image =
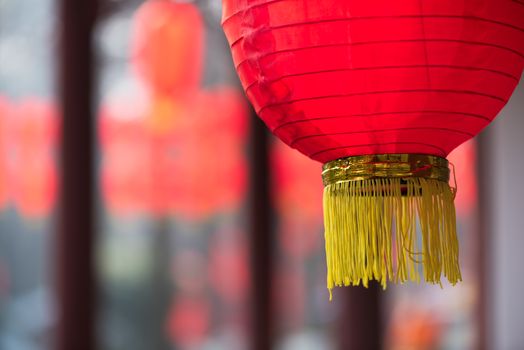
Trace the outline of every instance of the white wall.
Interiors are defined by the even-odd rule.
[[[494,187],[488,190],[493,197],[493,201],[490,205],[493,213],[492,221],[491,240],[493,247],[488,256],[492,261],[493,267],[486,279],[490,284],[492,305],[488,307],[491,314],[490,321],[493,335],[492,348],[498,350],[515,350],[524,349],[524,78],[512,98],[502,113],[487,131],[493,157],[493,165],[492,178],[487,180],[487,184]]]

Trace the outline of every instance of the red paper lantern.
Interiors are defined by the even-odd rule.
[[[387,281],[420,280],[418,264],[424,265],[423,278],[428,282],[439,284],[442,274],[453,284],[461,280],[458,264],[458,242],[456,237],[452,190],[448,187],[449,172],[446,157],[451,150],[480,132],[497,114],[509,99],[521,76],[524,65],[524,7],[521,2],[508,0],[431,1],[347,0],[307,1],[303,0],[223,0],[223,27],[230,44],[234,62],[244,88],[258,114],[275,134],[290,146],[323,163],[325,225],[329,290],[336,285],[368,284],[368,280],[378,280],[385,287]]]
[[[10,110],[10,106],[7,99],[0,96],[0,211],[6,205],[8,198],[8,170],[7,159],[8,153],[6,147],[7,147],[6,138],[8,134],[6,129],[8,116]]]
[[[13,198],[16,206],[24,216],[31,218],[40,218],[49,214],[55,204],[58,187],[58,177],[56,155],[58,148],[58,139],[60,124],[58,112],[55,105],[50,101],[34,98],[29,98],[19,103],[15,110],[9,124],[10,136],[10,152],[12,156],[12,161],[10,168]]]
[[[392,349],[427,349],[438,348],[442,346],[440,342],[446,338],[442,335],[445,331],[444,323],[440,314],[434,310],[415,309],[412,305],[402,305],[397,312],[393,315],[392,328],[388,337],[388,344],[392,344]]]
[[[134,66],[151,88],[179,94],[197,89],[201,79],[203,62],[204,38],[204,29],[202,17],[197,7],[191,3],[180,3],[164,0],[151,0],[145,2],[138,10],[135,16],[132,47],[132,57],[134,61]]]
[[[212,90],[203,91],[196,96],[189,108],[187,116],[180,120],[180,127],[177,131],[174,139],[179,145],[172,150],[176,153],[171,173],[177,175],[173,189],[174,198],[172,210],[176,213],[180,213],[189,218],[196,218],[211,214],[217,210],[226,211],[233,209],[239,204],[245,194],[247,183],[247,161],[244,153],[246,141],[247,125],[247,109],[241,96],[235,89],[227,87],[217,87]]]
[[[110,210],[124,216],[147,212],[149,208],[146,200],[151,180],[149,172],[151,164],[149,160],[149,145],[142,114],[135,114],[139,109],[134,103],[133,108],[129,108],[130,104],[128,101],[114,101],[103,106],[100,111],[99,118],[99,127],[100,143],[102,151],[101,170],[101,184],[104,201]]]
[[[246,133],[246,109],[239,94],[233,89],[221,87],[213,91],[199,92],[182,100],[166,94],[151,94],[144,107],[128,109],[132,96],[119,102],[114,101],[101,109],[100,128],[103,149],[102,172],[103,191],[110,209],[120,214],[130,214],[143,211],[159,216],[172,214],[194,219],[209,215],[218,210],[227,210],[238,204],[245,192],[247,164],[243,152]],[[216,157],[217,152],[223,156]]]
[[[315,251],[320,245],[319,231],[322,224],[322,182],[318,175],[320,168],[319,164],[308,159],[279,141],[273,144],[271,155],[271,163],[273,178],[273,195],[279,215],[279,238],[281,246],[288,255],[294,258],[304,258]]]
[[[173,193],[173,183],[177,180],[172,175],[171,169],[173,162],[171,147],[176,142],[174,133],[180,126],[178,121],[187,116],[187,106],[182,102],[178,102],[169,95],[157,94],[150,96],[141,94],[136,96],[129,96],[116,100],[111,100],[102,107],[100,113],[100,133],[103,152],[101,173],[103,192],[107,204],[110,210],[120,215],[131,215],[139,213],[147,213],[160,216],[166,215],[170,208],[171,204],[176,198]],[[129,103],[137,100],[143,103]]]
[[[173,304],[170,309],[166,327],[171,340],[176,344],[184,348],[198,348],[203,343],[210,328],[211,318],[211,306],[206,298],[199,296],[178,296],[173,300]]]
[[[209,249],[208,270],[208,275],[212,286],[216,293],[230,306],[238,305],[243,303],[247,297],[250,284],[249,255],[247,242],[245,241],[243,232],[226,232],[222,231],[212,237]]]

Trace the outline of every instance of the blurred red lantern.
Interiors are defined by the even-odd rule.
[[[320,241],[319,232],[322,226],[322,182],[318,174],[320,168],[318,164],[310,161],[307,157],[278,141],[273,143],[271,155],[271,160],[274,188],[274,196],[279,214],[279,237],[282,247],[286,253],[293,257],[302,258],[312,253],[319,245]]]
[[[325,230],[329,290],[335,286],[367,284],[369,280],[377,280],[385,287],[387,281],[420,280],[419,264],[423,265],[423,278],[429,283],[440,283],[442,274],[453,284],[461,280],[453,200],[454,194],[449,185],[448,153],[483,129],[497,114],[509,99],[521,76],[524,66],[524,7],[519,1],[495,0],[462,2],[453,0],[422,2],[414,0],[399,2],[384,0],[330,0],[321,2],[264,0],[258,1],[223,0],[223,25],[241,82],[256,111],[274,133],[290,146],[323,163]]]
[[[176,99],[168,95],[154,94],[152,98],[148,111],[145,117],[145,126],[148,139],[149,154],[148,155],[150,164],[149,171],[148,203],[150,211],[160,216],[171,214],[174,203],[180,200],[177,190],[177,183],[182,180],[177,165],[182,154],[190,151],[185,149],[185,145],[181,135],[189,131],[184,129],[183,120],[192,118],[192,105],[190,101]]]
[[[250,279],[248,247],[243,235],[236,232],[218,232],[213,238],[210,245],[209,268],[208,274],[212,285],[214,289],[220,297],[230,305],[242,305],[248,294]]]
[[[110,207],[118,212],[129,212],[145,210],[156,215],[176,214],[189,218],[198,218],[220,210],[226,210],[238,204],[245,190],[246,162],[243,152],[245,139],[245,116],[246,110],[238,93],[228,88],[220,88],[215,91],[195,93],[192,98],[178,99],[166,94],[152,94],[145,108],[139,108],[136,118],[122,118],[116,106],[121,106],[122,113],[137,113],[125,110],[127,101],[102,108],[101,129],[103,153],[102,172],[104,192]]]
[[[306,283],[305,268],[289,265],[280,267],[274,279],[273,286],[273,298],[279,316],[278,321],[283,329],[299,329],[303,327],[306,319],[306,305],[308,305],[306,290]]]
[[[136,111],[128,109],[129,101],[114,101],[101,108],[99,119],[99,126],[100,142],[102,150],[101,173],[101,179],[102,193],[106,204],[111,210],[121,215],[130,215],[148,211],[148,205],[143,199],[147,198],[151,179],[149,172],[150,164],[148,139],[142,115],[134,115]]]
[[[56,155],[58,148],[58,139],[60,123],[58,112],[54,103],[45,100],[34,98],[30,98],[20,102],[16,107],[12,117],[9,121],[9,137],[11,160],[10,168],[13,198],[16,206],[25,217],[38,218],[48,215],[55,203],[57,194],[58,179]]]
[[[403,313],[397,312],[393,315],[393,320],[388,341],[392,350],[413,349],[427,350],[441,348],[443,335],[445,329],[439,314],[430,310],[417,309],[415,305],[409,305],[409,309],[407,306],[401,306]]]
[[[204,37],[203,21],[197,7],[193,4],[159,0],[151,0],[145,2],[138,10],[135,17],[132,50],[133,65],[149,87],[150,94],[147,106],[140,110],[138,119],[132,122],[119,120],[119,114],[137,114],[126,106],[133,98],[113,106],[105,106],[100,113],[108,115],[101,122],[101,133],[110,135],[106,144],[103,165],[103,185],[110,207],[119,211],[132,212],[144,208],[155,215],[174,214],[192,218],[208,215],[217,210],[227,209],[238,202],[245,188],[246,163],[242,152],[245,133],[245,120],[246,110],[241,98],[235,90],[221,87],[211,91],[201,91],[199,86],[202,73]],[[128,124],[129,132],[120,134],[120,142],[116,140],[114,131],[122,128],[122,123]],[[138,150],[124,156],[125,148]],[[142,147],[137,146],[136,142],[143,143]],[[118,143],[127,144],[120,147]]]
[[[195,348],[200,347],[206,338],[206,334],[210,327],[211,309],[206,298],[202,297],[188,296],[179,296],[174,299],[174,303],[170,311],[167,327],[169,335],[174,343],[184,348]]]
[[[182,117],[183,110],[175,109],[176,104],[170,96],[157,94],[150,96],[128,96],[107,103],[100,110],[100,131],[103,154],[102,161],[102,183],[104,196],[109,209],[121,215],[131,215],[141,213],[151,213],[155,215],[165,215],[169,207],[169,202],[175,199],[170,196],[170,185],[173,180],[173,176],[169,175],[167,167],[169,150],[168,144],[173,134],[175,120]],[[134,108],[129,108],[130,102],[137,100],[144,103],[134,104]]]
[[[135,15],[132,48],[132,55],[134,66],[151,88],[178,94],[188,93],[197,89],[201,80],[203,60],[204,40],[204,29],[202,17],[197,7],[192,3],[180,3],[164,0],[148,0],[140,7]]]
[[[6,148],[7,146],[6,138],[8,134],[6,129],[8,116],[10,110],[10,106],[8,100],[0,95],[0,210],[6,205],[8,198],[8,172],[7,159],[8,153]]]
[[[172,211],[190,218],[208,215],[217,210],[229,210],[238,205],[244,194],[246,187],[247,163],[244,152],[246,139],[247,125],[247,110],[241,95],[234,89],[226,87],[218,87],[212,90],[202,91],[192,102],[190,110],[192,114],[180,120],[180,127],[173,139],[178,145],[172,150],[177,154],[173,158],[173,167],[170,173],[176,175],[173,191]]]

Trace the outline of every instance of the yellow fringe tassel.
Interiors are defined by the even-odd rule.
[[[332,301],[332,289],[337,286],[363,285],[367,288],[369,280],[377,280],[385,290],[388,281],[403,283],[408,280],[419,283],[421,279],[421,269],[426,283],[441,284],[441,274],[453,285],[462,280],[459,264],[459,248],[456,230],[456,221],[454,203],[454,193],[446,182],[436,180],[414,177],[405,179],[395,178],[380,178],[357,181],[338,182],[324,187],[324,210],[326,255],[327,261],[327,286]]]

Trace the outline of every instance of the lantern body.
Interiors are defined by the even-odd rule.
[[[134,61],[134,66],[139,74],[152,89],[179,94],[197,89],[201,79],[203,62],[204,38],[203,20],[197,7],[191,3],[178,3],[160,0],[145,1],[136,14],[134,20],[134,31],[132,45],[132,57]]]
[[[234,62],[244,88],[259,115],[276,135],[289,145],[316,160],[323,162],[354,155],[404,153],[431,154],[444,157],[457,146],[475,135],[493,119],[509,99],[521,76],[524,65],[524,7],[520,2],[507,0],[452,0],[424,1],[412,0],[397,2],[385,0],[347,1],[336,0],[314,1],[292,0],[266,1],[224,0],[223,27],[230,44]]]
[[[145,211],[158,216],[173,214],[192,219],[210,215],[217,210],[229,209],[239,203],[246,185],[246,161],[242,152],[246,131],[245,116],[247,112],[241,97],[234,89],[222,86],[209,90],[201,90],[200,83],[203,70],[204,28],[200,12],[196,4],[161,0],[148,0],[141,5],[135,15],[132,45],[132,65],[148,87],[136,96],[126,96],[120,101],[110,101],[101,109],[100,128],[104,150],[102,172],[102,183],[109,208],[121,214]],[[129,148],[137,151],[130,153]]]
[[[151,167],[149,145],[146,131],[143,125],[142,115],[135,115],[136,107],[135,103],[135,111],[129,110],[127,101],[112,101],[103,105],[99,113],[99,135],[102,149],[101,172],[101,184],[104,201],[110,210],[124,216],[145,212],[149,209],[148,196],[148,191],[151,178],[149,171]]]
[[[100,111],[100,132],[103,150],[102,169],[102,183],[104,195],[111,210],[124,215],[139,212],[148,212],[158,216],[173,214],[190,219],[198,219],[209,215],[218,210],[229,210],[239,204],[245,190],[247,166],[243,152],[246,134],[246,109],[239,92],[227,87],[217,87],[213,90],[199,91],[190,97],[179,99],[171,95],[153,94],[145,98],[128,96],[125,101],[110,101]],[[145,100],[144,106],[129,108],[128,100]]]
[[[211,239],[210,248],[210,255],[208,261],[208,273],[212,287],[219,296],[229,305],[234,305],[245,301],[250,284],[250,272],[249,267],[245,262],[249,260],[248,244],[245,240],[245,236],[243,232],[225,230],[220,232]]]
[[[58,145],[58,139],[60,124],[58,112],[54,103],[36,98],[30,98],[21,102],[15,109],[9,123],[11,146],[9,150],[12,156],[10,167],[13,200],[22,215],[31,218],[40,218],[49,214],[55,204],[58,188],[58,176],[56,156]]]
[[[6,149],[7,145],[6,138],[8,134],[6,128],[8,115],[11,108],[7,99],[0,95],[0,212],[7,203],[8,197],[8,176],[7,156],[8,154]]]
[[[182,213],[188,218],[197,218],[209,215],[216,211],[229,211],[240,203],[247,184],[247,165],[244,153],[247,129],[246,121],[247,111],[240,94],[232,88],[225,86],[218,86],[209,90],[203,90],[194,96],[187,108],[187,114],[180,121],[179,127],[173,134],[172,163],[171,174],[177,174],[176,181],[173,181],[173,195],[176,199],[173,203],[172,211],[176,213]]]
[[[288,147],[277,139],[271,148],[270,163],[272,170],[273,195],[275,202],[276,208],[280,214],[278,238],[281,246],[288,256],[298,259],[304,259],[311,254],[319,247],[320,241],[318,231],[322,224],[322,183],[319,174],[320,167],[318,163],[314,162]]]
[[[183,295],[174,300],[173,304],[170,308],[169,312],[167,328],[170,337],[184,348],[194,348],[207,333],[211,325],[212,309],[209,301],[202,296],[196,295],[183,296]]]

